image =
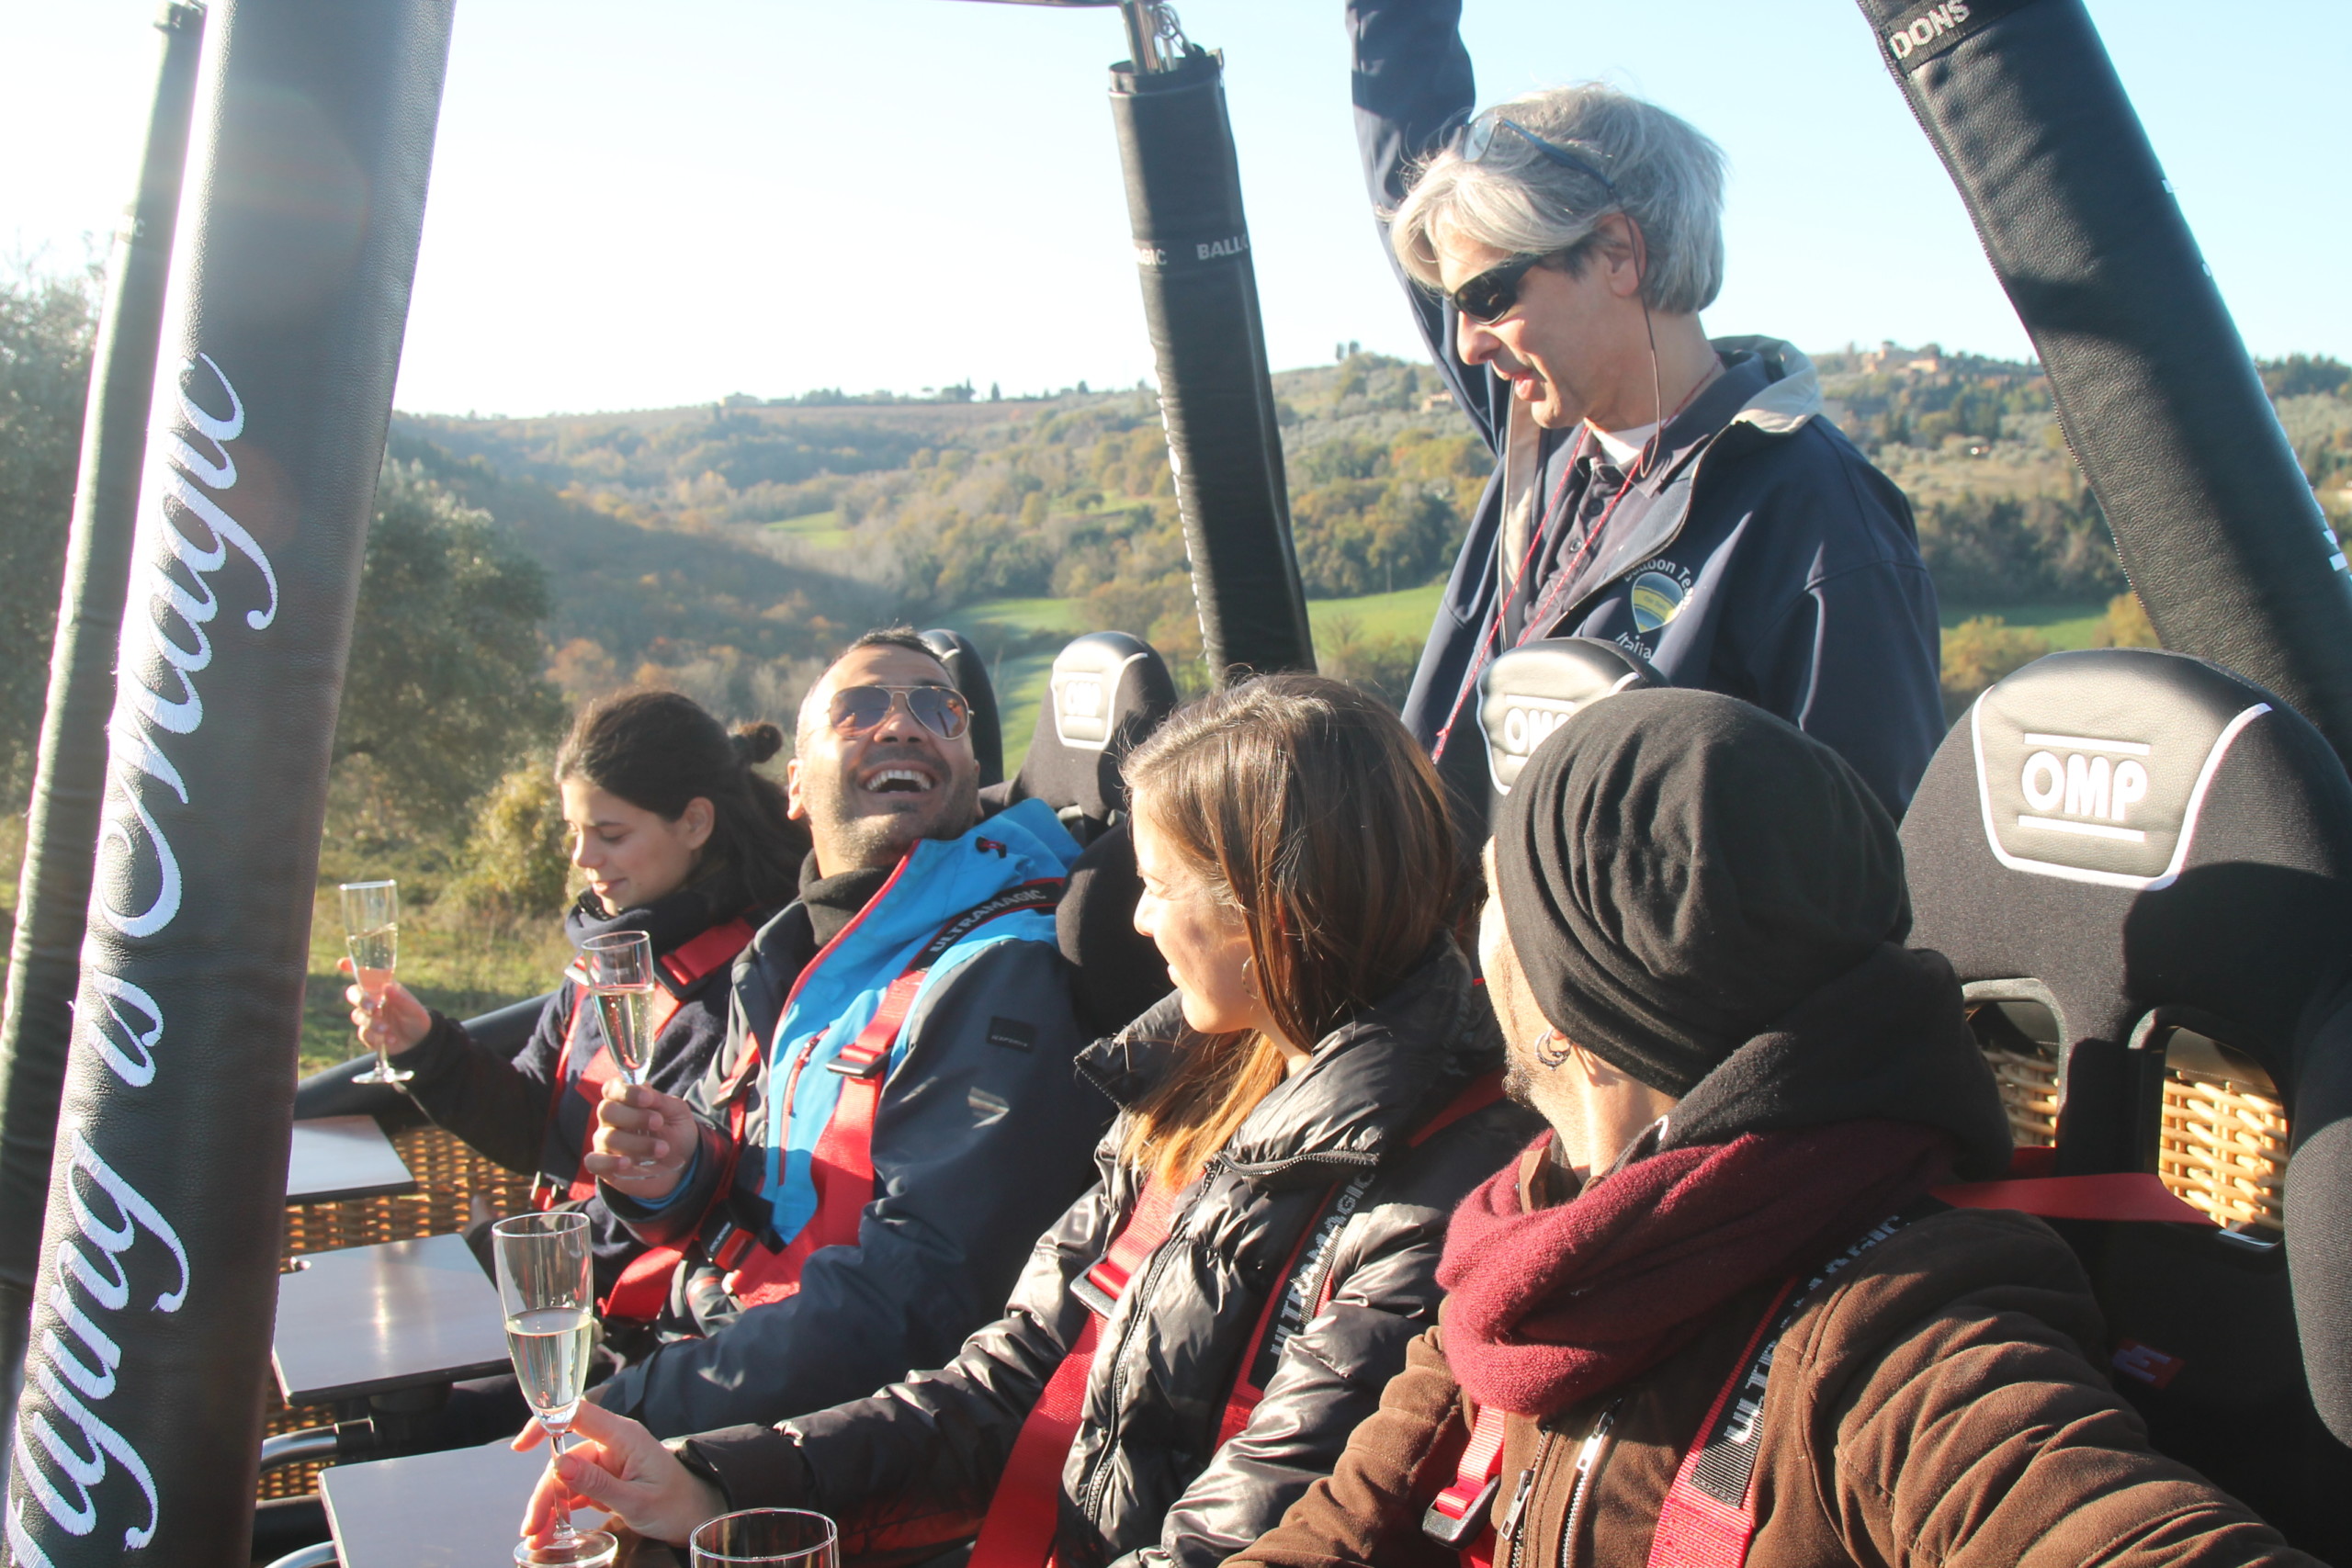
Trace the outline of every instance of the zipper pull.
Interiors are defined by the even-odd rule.
[[[1511,1548],[1521,1516],[1532,1494],[1535,1467],[1530,1466],[1521,1470],[1516,1483],[1512,1499],[1497,1530],[1498,1546],[1507,1551]]]

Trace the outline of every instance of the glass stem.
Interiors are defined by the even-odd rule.
[[[567,1506],[558,1509],[553,1535],[550,1545],[557,1548],[577,1547],[581,1540],[571,1521],[570,1510]],[[568,1424],[559,1427],[543,1422],[549,1436],[550,1471],[554,1470],[556,1458],[563,1452],[563,1445],[568,1434]]]

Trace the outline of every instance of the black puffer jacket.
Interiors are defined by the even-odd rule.
[[[1521,1148],[1538,1123],[1509,1102],[1492,1101],[1416,1142],[1417,1134],[1501,1062],[1499,1035],[1460,954],[1449,942],[1376,1007],[1320,1042],[1309,1065],[1263,1100],[1182,1201],[1170,1241],[1141,1268],[1102,1333],[1076,1440],[1064,1468],[1057,1559],[1067,1568],[1170,1563],[1210,1568],[1265,1531],[1332,1464],[1437,1308],[1436,1269],[1447,1221],[1458,1200]],[[1040,1240],[1002,1320],[975,1334],[951,1366],[775,1428],[740,1427],[691,1439],[684,1457],[719,1483],[734,1506],[797,1503],[841,1520],[844,1555],[910,1551],[969,1536],[984,1513],[1023,1420],[1089,1314],[1069,1283],[1102,1256],[1137,1201],[1141,1174],[1117,1161],[1124,1116],[1097,1151],[1103,1179]],[[1080,1057],[1080,1070],[1124,1107],[1136,1103],[1170,1067],[1182,1015],[1173,998]],[[1268,1296],[1286,1278],[1300,1295],[1329,1304],[1292,1334],[1280,1314],[1258,1365],[1266,1394],[1239,1435],[1218,1449],[1218,1425]]]

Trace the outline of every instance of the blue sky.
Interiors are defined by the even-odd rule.
[[[1127,385],[1150,373],[1104,90],[1125,39],[1113,13],[925,0],[461,0],[398,404],[417,411],[518,413],[654,406],[830,387],[911,390],[967,378],[1012,392],[1073,384]],[[1652,97],[1699,123],[1730,153],[1729,278],[1709,330],[1772,333],[1813,348],[1888,338],[2015,355],[2027,349],[1959,205],[1848,0],[1584,4],[1584,0],[1467,0],[1482,101],[1596,75]],[[2352,207],[2342,182],[2345,85],[2352,52],[2341,0],[2275,0],[2233,8],[2167,0],[2093,0],[2092,9],[2250,345],[2260,355],[2303,349],[2352,357]],[[1366,219],[1348,108],[1346,49],[1338,0],[1180,0],[1190,35],[1223,50],[1274,366],[1323,362],[1341,339],[1403,355],[1419,350]],[[4,0],[0,48],[11,82],[0,107],[0,255],[71,265],[108,230],[127,191],[152,71],[152,0]]]

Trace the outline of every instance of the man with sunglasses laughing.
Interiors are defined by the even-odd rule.
[[[1425,648],[1404,713],[1461,800],[1487,798],[1485,750],[1476,738],[1478,677],[1499,652],[1536,637],[1597,636],[1645,658],[1673,684],[1714,690],[1758,704],[1840,751],[1898,817],[1944,731],[1937,604],[1904,495],[1826,419],[1813,367],[1792,344],[1761,336],[1709,341],[1699,321],[1723,279],[1722,152],[1692,127],[1658,107],[1594,83],[1536,94],[1475,116],[1473,72],[1458,31],[1462,0],[1349,0],[1357,123],[1373,197],[1439,369],[1498,458]]]
[[[708,1076],[685,1100],[610,1084],[588,1164],[613,1212],[651,1246],[683,1252],[656,1325],[659,1346],[592,1395],[663,1436],[786,1418],[871,1393],[919,1367],[945,1364],[970,1331],[997,1314],[1036,1237],[1093,1179],[1091,1152],[1112,1108],[1076,1079],[1071,1060],[1084,1040],[1071,1009],[1069,968],[1057,948],[1053,906],[1079,849],[1047,806],[1033,799],[982,819],[967,707],[937,657],[912,632],[898,628],[864,635],[813,685],[802,705],[787,783],[790,813],[811,830],[799,898],[761,930],[734,971],[729,1037]]]

